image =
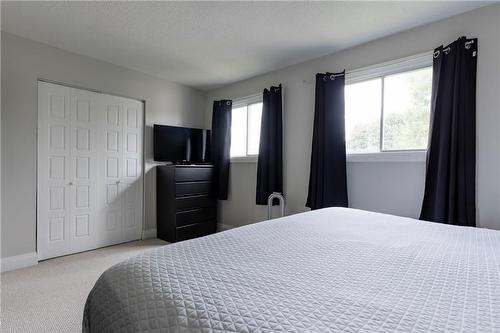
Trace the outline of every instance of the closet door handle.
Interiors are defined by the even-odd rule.
[[[120,184],[120,181],[116,181],[116,184]]]
[[[69,186],[72,186],[73,184],[73,182],[69,182]]]

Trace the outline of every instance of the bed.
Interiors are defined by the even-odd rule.
[[[500,231],[440,224],[376,213],[344,208],[328,208],[259,223],[196,239],[165,246],[127,260],[108,269],[97,281],[86,302],[83,321],[83,332],[407,332],[500,332]]]

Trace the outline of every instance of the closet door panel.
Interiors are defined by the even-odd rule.
[[[100,180],[101,200],[101,218],[103,222],[101,226],[101,235],[100,246],[104,246],[116,243],[123,242],[122,201],[122,196],[123,186],[121,182],[123,174],[123,104],[121,98],[105,95],[99,95],[100,113],[99,111],[100,121],[101,143],[100,150],[101,162],[100,171],[101,175]]]
[[[122,180],[124,193],[123,198],[123,207],[124,221],[123,228],[125,241],[139,239],[141,235],[142,225],[142,199],[143,195],[142,168],[142,153],[143,103],[132,100],[124,100],[124,117],[123,132],[124,152],[123,169],[124,171]]]
[[[40,260],[63,255],[70,253],[70,195],[69,191],[70,173],[70,163],[69,154],[71,145],[70,128],[70,101],[68,88],[43,82],[39,82],[38,86],[39,90],[38,141],[38,184],[37,197],[38,201],[37,218],[37,235],[38,255]]]
[[[98,106],[96,101],[97,93],[76,89],[70,89],[71,132],[72,142],[70,153],[70,173],[71,179],[69,188],[71,201],[70,206],[71,211],[70,218],[70,234],[71,252],[78,252],[96,248],[99,231],[98,204],[98,185],[99,179],[98,166],[99,152],[98,127],[96,115],[98,111]]]

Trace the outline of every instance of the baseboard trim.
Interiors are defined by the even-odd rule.
[[[155,228],[150,228],[152,229],[148,229],[144,230],[142,239],[148,239],[157,238],[157,229]]]
[[[231,230],[230,229],[236,228],[236,227],[231,225],[219,223],[218,225],[218,229],[219,233],[221,231]]]
[[[31,266],[38,265],[38,256],[36,252],[33,252],[20,255],[3,258],[0,259],[1,265],[1,272],[5,272],[14,270]]]

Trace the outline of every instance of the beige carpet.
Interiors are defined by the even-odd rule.
[[[60,332],[81,332],[81,324],[85,299],[101,273],[111,266],[143,251],[168,244],[158,239],[147,240],[127,243],[69,256],[52,259],[42,262],[35,266],[1,274],[1,322],[0,331],[5,333],[9,332],[34,332],[38,333],[47,332],[55,333]]]

